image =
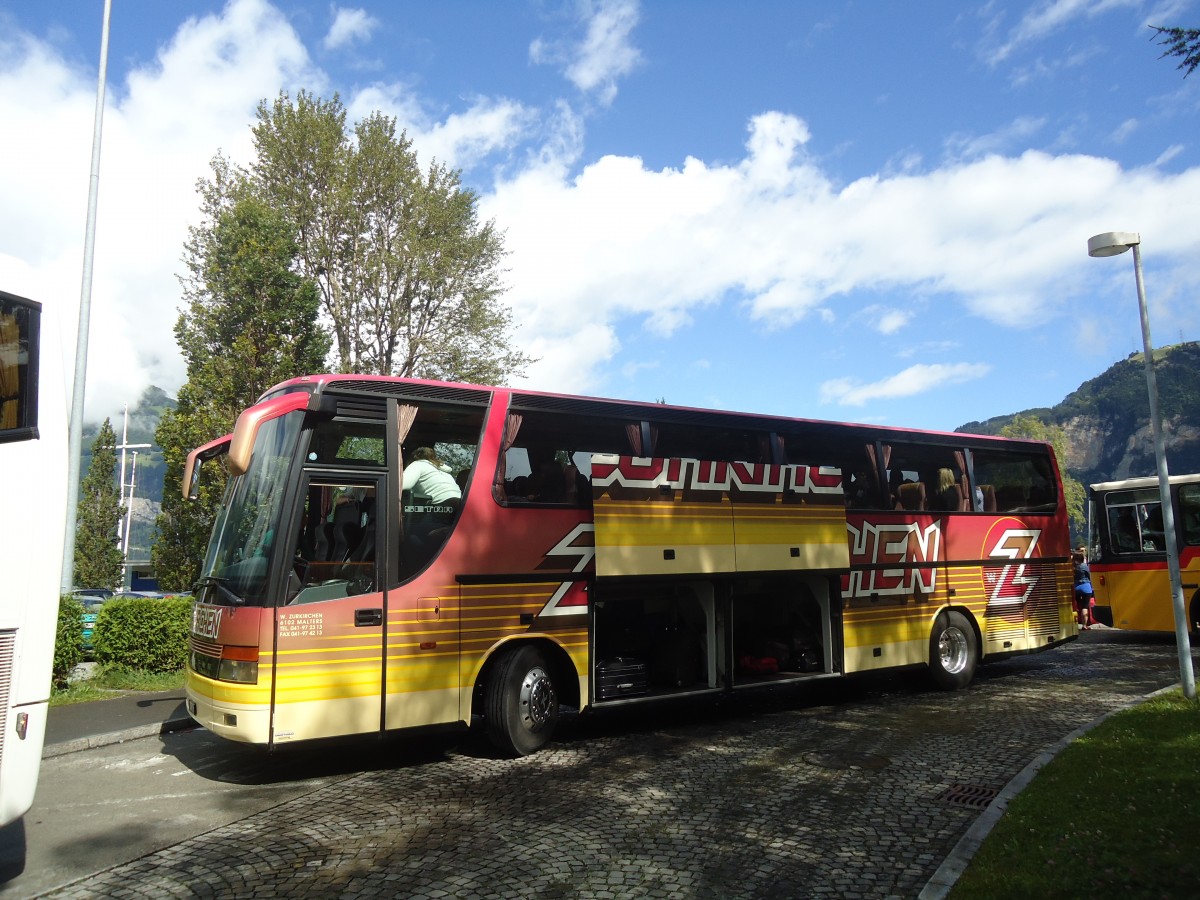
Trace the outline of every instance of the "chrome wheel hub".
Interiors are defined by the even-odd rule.
[[[940,663],[944,671],[950,674],[958,674],[965,670],[968,660],[968,643],[966,635],[957,627],[952,626],[945,629],[940,636],[938,643]]]
[[[521,719],[526,728],[534,732],[540,731],[550,722],[556,701],[553,685],[547,672],[541,667],[537,666],[527,672],[521,684],[520,697]]]

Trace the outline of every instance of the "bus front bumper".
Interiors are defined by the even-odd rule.
[[[186,691],[186,706],[188,714],[200,725],[217,736],[236,741],[264,745],[270,743],[270,705],[259,705],[223,702],[214,699],[195,687],[191,682],[198,677],[189,672],[189,681]]]

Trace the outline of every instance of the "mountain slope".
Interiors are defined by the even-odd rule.
[[[993,435],[1017,415],[1034,416],[1047,423],[1064,427],[1072,447],[1064,466],[1069,472],[1085,484],[1154,474],[1156,469],[1143,355],[1136,352],[1085,383],[1054,407],[1031,410],[963,425],[957,431]],[[1200,343],[1188,342],[1155,350],[1155,372],[1169,469],[1173,475],[1200,472]]]

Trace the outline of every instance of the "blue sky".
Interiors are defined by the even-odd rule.
[[[1102,231],[1140,231],[1155,344],[1200,339],[1200,130],[1200,74],[1186,78],[1160,51],[1147,24],[1200,26],[1198,0],[1025,0],[1021,2],[635,2],[317,2],[113,0],[87,387],[88,418],[116,414],[151,382],[173,393],[186,375],[172,331],[181,303],[177,279],[187,227],[199,221],[195,184],[218,151],[247,162],[255,106],[285,90],[341,95],[354,120],[381,109],[408,131],[422,157],[454,164],[506,237],[508,293],[521,348],[539,359],[521,383],[539,389],[798,416],[939,429],[1059,401],[1081,383],[1141,346],[1131,256],[1089,260],[1086,239]],[[40,300],[61,315],[63,358],[70,355],[78,306],[103,0],[0,3],[0,288]]]

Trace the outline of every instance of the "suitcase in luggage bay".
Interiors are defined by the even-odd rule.
[[[648,694],[648,675],[645,661],[628,657],[615,657],[600,661],[597,665],[596,699],[603,700]]]

